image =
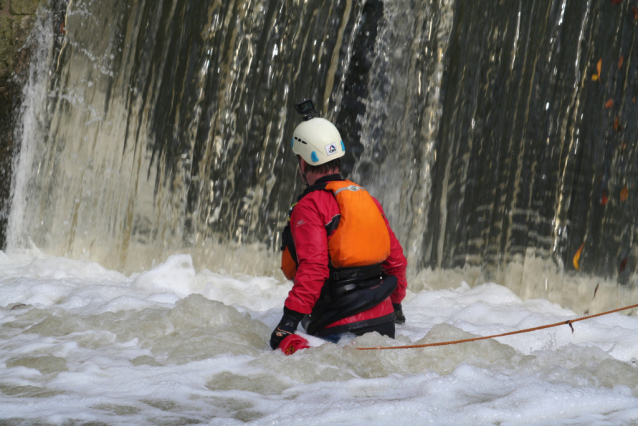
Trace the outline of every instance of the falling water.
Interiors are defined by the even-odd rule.
[[[301,98],[313,98],[329,112],[344,88],[339,75],[349,58],[361,8],[349,1],[317,3],[314,8],[298,2],[121,2],[70,1],[66,14],[66,35],[49,77],[36,83],[49,87],[45,114],[25,108],[24,121],[37,121],[37,131],[25,124],[22,172],[15,189],[9,248],[23,247],[28,239],[48,252],[93,259],[122,270],[138,270],[181,250],[191,253],[200,264],[229,264],[224,252],[241,251],[244,245],[275,249],[285,211],[299,188],[294,186],[294,165],[284,142],[296,122],[290,107]],[[25,104],[43,104],[35,95]],[[28,92],[43,93],[39,88],[27,87]]]
[[[605,300],[631,296],[637,264],[634,237],[638,198],[635,193],[636,76],[638,65],[632,55],[637,28],[629,2],[617,5],[599,2],[389,1],[173,1],[148,2],[75,0],[51,4],[65,18],[65,34],[51,35],[56,14],[42,12],[35,42],[38,47],[25,95],[19,137],[22,141],[9,227],[9,252],[33,244],[48,253],[98,261],[105,266],[129,272],[148,268],[175,253],[190,253],[197,267],[276,275],[279,237],[287,209],[301,189],[287,140],[299,120],[291,107],[302,99],[313,98],[325,116],[336,122],[349,148],[343,172],[364,185],[381,200],[409,259],[413,288],[447,286],[433,283],[438,270],[455,268],[470,284],[496,279],[527,297],[540,296],[586,310],[595,286],[601,282]]]

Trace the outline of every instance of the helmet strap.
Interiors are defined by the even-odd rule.
[[[303,183],[304,183],[308,188],[309,184],[306,177],[306,172],[304,171],[302,171],[301,164],[301,156],[298,156],[298,166]]]

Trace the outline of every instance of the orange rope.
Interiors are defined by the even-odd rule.
[[[572,323],[621,311],[638,307],[638,304],[629,306],[601,313],[547,325],[495,335],[453,341],[414,345],[387,347],[372,347],[354,348],[358,350],[374,350],[397,349],[404,349],[421,348],[437,346],[443,346],[463,343],[489,339],[524,333],[565,325],[569,325],[573,334],[574,330]]]

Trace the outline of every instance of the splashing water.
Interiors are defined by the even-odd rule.
[[[371,334],[333,344],[308,336],[312,347],[287,357],[266,347],[271,331],[279,319],[290,284],[269,277],[235,276],[204,270],[196,274],[189,255],[177,255],[143,273],[126,276],[94,263],[50,256],[32,251],[13,255],[0,254],[0,335],[0,419],[18,424],[102,423],[107,424],[328,424],[389,424],[399,416],[405,424],[614,424],[628,424],[636,421],[638,398],[638,344],[633,337],[638,324],[636,316],[611,315],[578,323],[573,334],[567,327],[454,346],[400,351],[356,351],[354,347],[436,342],[504,332],[573,318],[575,313],[541,299],[523,301],[501,285],[487,284],[471,288],[466,283],[448,281],[457,288],[408,294],[404,307],[408,323],[398,327],[397,340]]]

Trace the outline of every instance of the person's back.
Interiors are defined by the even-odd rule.
[[[405,274],[407,264],[400,245],[390,227],[379,202],[354,182],[346,181],[339,176],[340,158],[345,154],[345,147],[336,128],[328,121],[311,116],[295,130],[292,147],[299,160],[300,175],[308,187],[291,210],[288,223],[282,235],[283,245],[282,269],[288,278],[294,280],[293,288],[286,299],[283,318],[271,336],[271,347],[276,348],[285,337],[293,333],[301,319],[308,333],[336,341],[343,332],[351,332],[358,335],[373,331],[394,337],[394,320],[404,321],[400,303],[404,297],[407,284]]]

